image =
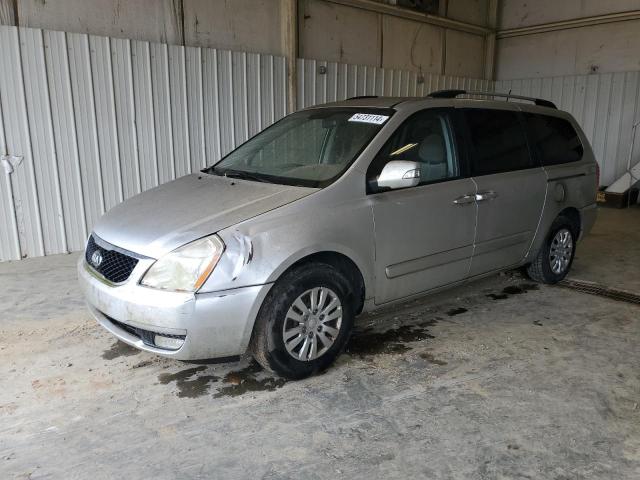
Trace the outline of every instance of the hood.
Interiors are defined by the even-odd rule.
[[[157,258],[191,241],[216,232],[301,198],[318,189],[263,183],[204,174],[192,174],[160,186],[136,196],[115,207],[102,217],[94,229],[95,234],[104,240],[118,247],[153,258]]]

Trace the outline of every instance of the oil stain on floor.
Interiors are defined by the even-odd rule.
[[[518,285],[511,285],[504,288],[501,293],[490,293],[486,295],[489,298],[496,300],[503,300],[508,298],[512,295],[517,295],[526,293],[530,291],[539,289],[539,285],[531,283],[522,283]]]
[[[447,362],[436,358],[431,353],[427,352],[422,352],[419,356],[430,363],[441,366],[447,365]]]
[[[388,330],[381,332],[377,332],[372,328],[368,328],[364,330],[355,332],[346,348],[346,352],[352,355],[363,357],[374,355],[383,354],[403,353],[411,349],[406,343],[435,338],[428,331],[428,327],[435,325],[437,321],[436,319],[416,325],[404,325]]]
[[[164,385],[175,382],[178,391],[177,396],[181,398],[195,398],[200,397],[208,393],[212,385],[222,381],[225,385],[219,387],[212,398],[231,397],[240,396],[248,392],[273,391],[281,387],[286,383],[286,379],[269,377],[258,378],[262,368],[255,362],[251,362],[247,367],[227,373],[222,379],[215,375],[206,375],[200,374],[209,368],[203,365],[182,370],[176,373],[163,373],[158,376],[159,382]]]
[[[538,290],[540,285],[536,284],[528,283],[523,283],[518,285],[508,286],[503,289],[503,294],[513,295],[522,294],[532,290]]]
[[[212,375],[197,375],[208,368],[205,366],[200,366],[183,370],[173,374],[163,373],[158,376],[159,382],[164,385],[175,381],[178,389],[177,397],[186,398],[194,398],[202,396],[208,392],[211,384],[218,381],[219,377]]]
[[[447,313],[448,316],[453,316],[465,313],[469,310],[463,307],[458,307],[456,308],[450,309]]]
[[[139,354],[142,351],[130,346],[125,343],[120,341],[116,341],[111,347],[103,352],[102,357],[103,359],[110,360],[123,356],[130,356]]]
[[[240,396],[248,392],[273,391],[283,386],[288,381],[283,378],[268,377],[258,378],[258,374],[262,371],[261,367],[253,360],[248,366],[240,370],[229,372],[224,378],[224,382],[228,385],[218,389],[218,393],[214,394],[214,398],[218,398],[227,396],[234,397]]]
[[[494,293],[491,293],[486,295],[487,297],[492,299],[495,300],[501,300],[509,298],[509,295],[502,293],[498,294]]]

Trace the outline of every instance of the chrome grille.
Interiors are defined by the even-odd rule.
[[[128,279],[138,262],[137,258],[125,254],[112,248],[105,246],[105,242],[96,243],[92,234],[87,244],[85,255],[85,259],[87,264],[109,281],[115,283],[122,283]]]

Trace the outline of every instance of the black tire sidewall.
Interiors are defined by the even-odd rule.
[[[354,321],[353,302],[352,294],[347,280],[339,271],[329,265],[321,264],[312,264],[290,272],[281,278],[271,291],[260,312],[258,321],[266,323],[266,333],[262,344],[257,347],[266,349],[265,356],[270,368],[280,375],[294,379],[303,378],[324,370],[332,364],[336,358],[344,349],[349,339]],[[290,355],[286,349],[283,337],[283,326],[287,312],[295,300],[303,293],[315,287],[326,287],[332,290],[339,297],[342,307],[342,321],[339,334],[332,346],[320,357],[312,361],[304,362],[297,360]]]

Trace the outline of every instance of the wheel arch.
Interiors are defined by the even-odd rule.
[[[560,217],[566,217],[572,224],[577,241],[580,237],[582,229],[582,216],[579,210],[572,206],[568,206],[558,211],[551,211],[545,212],[539,228],[536,233],[529,250],[522,264],[527,265],[531,263],[547,240],[554,222]]]
[[[289,265],[281,271],[273,281],[276,281],[292,270],[313,262],[318,262],[327,264],[335,268],[345,275],[345,276],[353,286],[354,300],[354,310],[355,314],[360,314],[363,308],[367,290],[367,283],[361,268],[348,254],[334,250],[323,250],[301,255],[287,264]]]
[[[568,207],[559,212],[559,213],[556,217],[556,219],[561,216],[568,218],[575,230],[574,231],[576,239],[580,238],[582,227],[582,220],[580,212],[577,208],[573,207]]]

